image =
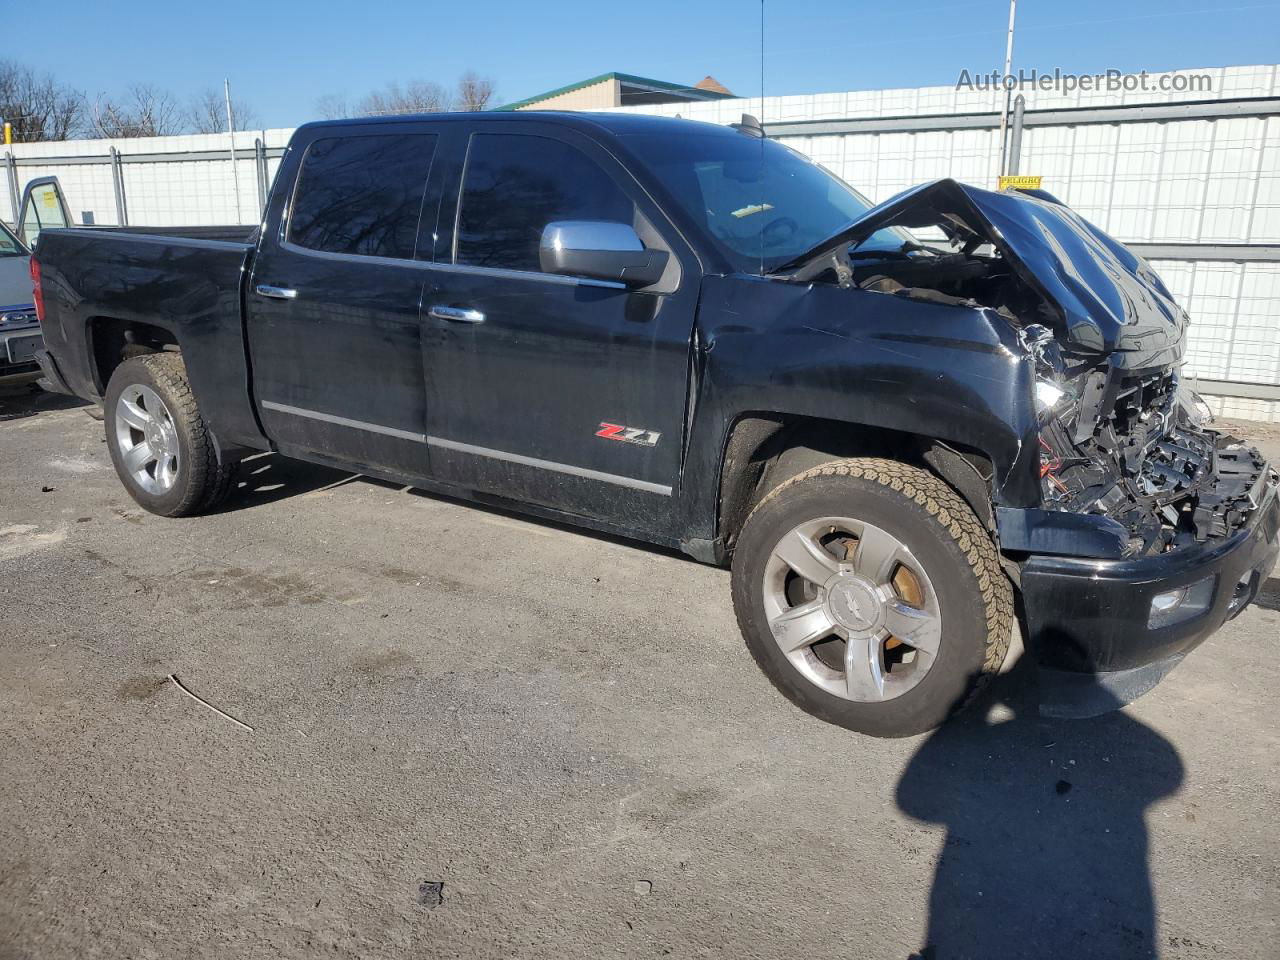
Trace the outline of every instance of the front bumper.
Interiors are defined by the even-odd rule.
[[[37,363],[35,354],[44,345],[39,327],[28,326],[7,330],[0,330],[0,372],[5,374],[27,369],[34,369]]]
[[[1022,562],[1020,573],[1028,645],[1052,687],[1049,713],[1086,715],[1122,705],[1147,691],[1189,652],[1252,602],[1280,556],[1280,497],[1275,473],[1267,466],[1255,508],[1240,527],[1222,539],[1153,556],[1121,560],[1107,560],[1033,554]],[[1150,627],[1152,600],[1158,594],[1199,583],[1206,578],[1212,578],[1212,595],[1204,611],[1166,627]],[[1095,710],[1085,704],[1091,692],[1104,707]],[[1074,711],[1070,701],[1078,701],[1079,709]]]

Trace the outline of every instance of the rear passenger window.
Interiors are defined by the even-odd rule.
[[[538,251],[543,227],[555,220],[600,220],[633,223],[634,205],[605,171],[578,149],[560,141],[531,135],[478,134],[471,138],[460,202],[456,263],[528,271],[540,271]]]
[[[334,253],[412,259],[422,200],[437,138],[430,134],[401,134],[397,135],[330,138],[313,141],[301,165],[288,232],[288,241],[306,248]]]

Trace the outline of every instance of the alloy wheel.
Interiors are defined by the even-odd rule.
[[[132,383],[123,390],[116,405],[115,428],[120,454],[126,470],[141,489],[150,494],[159,495],[169,492],[176,482],[181,463],[177,429],[170,412],[158,395],[150,386]]]
[[[763,595],[767,621],[780,650],[806,679],[835,696],[857,702],[878,702],[901,696],[922,681],[937,657],[942,635],[941,609],[926,570],[901,540],[883,529],[855,518],[823,517],[797,525],[775,545],[765,566]]]

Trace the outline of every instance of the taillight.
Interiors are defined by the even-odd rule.
[[[33,285],[33,299],[38,321],[43,325],[45,316],[40,265],[34,256],[29,261],[31,278]]]

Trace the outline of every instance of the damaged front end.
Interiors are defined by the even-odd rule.
[[[943,180],[911,189],[868,212],[836,236],[781,269],[790,281],[826,281],[875,293],[992,311],[1009,323],[1034,370],[1038,437],[1042,511],[998,511],[1007,521],[1005,549],[1111,558],[1153,555],[1230,536],[1258,506],[1273,475],[1257,451],[1209,428],[1201,403],[1178,379],[1188,318],[1147,262],[1043,192],[997,193]],[[1088,519],[1074,537],[1067,515]],[[940,244],[920,243],[916,238],[930,233],[944,238]]]
[[[1208,428],[1208,415],[1198,397],[1181,383],[1174,368],[1135,374],[1111,364],[1069,363],[1049,331],[1034,324],[1021,333],[1036,366],[1041,481],[1045,509],[1108,517],[1125,529],[1122,556],[1152,555],[1225,537],[1236,531],[1260,504],[1268,483],[1268,465],[1259,453],[1233,437]]]
[[[1152,687],[1192,649],[1250,603],[1280,556],[1280,480],[1257,450],[1211,428],[1203,403],[1179,380],[1188,318],[1148,263],[1045,193],[993,193],[946,180],[915,188],[872,210],[832,239],[783,268],[778,278],[969,308],[955,316],[1007,322],[1008,352],[1031,387],[1017,461],[1028,485],[1015,500],[993,487],[995,530],[1009,570],[1022,588],[1024,640],[1041,667],[1041,711],[1054,716],[1086,716],[1127,703]],[[920,242],[927,233],[944,237],[942,243]]]

